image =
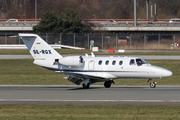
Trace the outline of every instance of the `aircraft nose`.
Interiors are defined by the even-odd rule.
[[[162,70],[161,71],[161,76],[162,74],[161,78],[168,77],[172,76],[172,72],[166,69]]]

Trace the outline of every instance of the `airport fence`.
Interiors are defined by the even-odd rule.
[[[148,34],[111,34],[105,33],[107,34],[102,33],[80,34],[76,33],[72,34],[58,33],[60,34],[51,34],[45,33],[47,34],[39,34],[39,36],[43,38],[48,44],[59,44],[77,47],[80,47],[88,49],[90,48],[90,44],[94,41],[94,46],[98,47],[100,49],[179,49],[180,38],[180,34],[152,34],[154,35]],[[0,45],[17,44],[24,44],[20,38],[8,37],[11,36],[17,35],[18,34],[12,34],[6,33],[0,35]]]

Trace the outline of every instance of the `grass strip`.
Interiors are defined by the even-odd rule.
[[[72,83],[66,79],[62,78],[65,77],[65,76],[46,69],[33,64],[33,60],[31,59],[13,59],[9,60],[0,60],[0,84],[3,85],[74,85],[74,83]],[[180,68],[180,61],[178,60],[147,60],[150,64],[162,67],[167,69],[173,72],[173,74],[172,76],[168,78],[158,79],[154,79],[158,84],[159,85],[180,85],[180,72],[179,74]],[[119,79],[115,80],[116,85],[149,85],[149,83],[145,82],[148,80],[146,79]],[[97,82],[99,83],[95,83],[95,85],[103,85],[103,82]]]
[[[120,105],[112,106],[102,106],[98,105],[84,106],[76,106],[68,105],[60,106],[40,105],[0,105],[0,119],[3,120],[22,120],[26,119],[26,120],[30,119],[32,120],[36,119],[41,120],[39,119],[46,120],[53,120],[57,119],[70,120],[117,120],[119,119],[124,120],[176,120],[180,119],[180,106],[118,106]]]

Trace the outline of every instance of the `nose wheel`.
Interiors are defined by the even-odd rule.
[[[151,88],[155,88],[156,87],[156,83],[155,82],[151,82],[150,85]]]
[[[156,82],[154,82],[153,79],[149,79],[148,82],[151,80],[152,80],[151,84],[150,82],[150,87],[153,88],[157,87],[156,86]]]

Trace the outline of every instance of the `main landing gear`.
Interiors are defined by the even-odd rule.
[[[85,79],[82,85],[84,89],[88,89],[90,85],[89,80],[90,79]]]
[[[153,81],[153,79],[149,79],[148,82],[151,80],[152,80],[150,84],[151,89],[152,88],[155,88],[156,86],[156,82]]]
[[[84,89],[88,89],[90,85],[89,83],[85,84],[83,83],[82,85]]]
[[[110,88],[112,83],[115,84],[113,80],[108,80],[110,81],[105,81],[104,84],[105,89],[106,88]]]
[[[84,89],[88,89],[90,87],[90,83],[88,78],[86,81],[85,79],[82,85],[82,86]],[[113,80],[108,80],[110,81],[105,81],[104,84],[105,89],[106,88],[110,88],[112,83],[115,84]]]

